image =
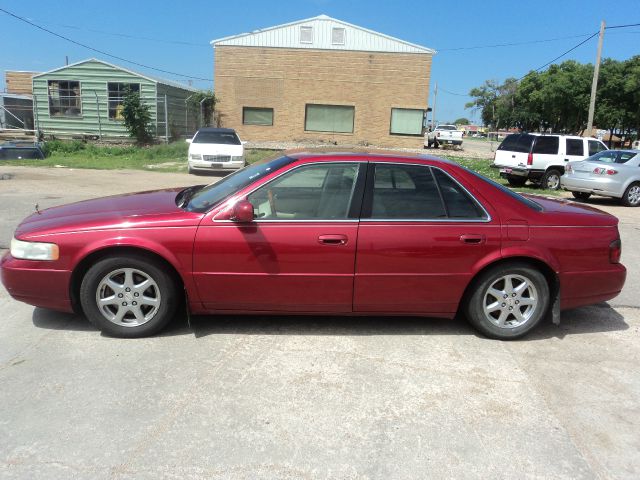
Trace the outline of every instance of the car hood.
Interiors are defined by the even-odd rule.
[[[244,151],[244,147],[242,144],[238,145],[216,144],[195,143],[191,143],[189,147],[189,154],[216,155],[242,156]]]
[[[175,198],[182,188],[176,188],[119,195],[88,200],[50,208],[35,213],[26,218],[17,228],[15,235],[17,237],[74,231],[82,231],[113,228],[128,228],[160,226],[178,226],[197,225],[202,216],[200,213],[186,212],[178,207],[175,202]]]
[[[544,210],[542,214],[548,224],[574,226],[614,226],[618,225],[618,218],[608,213],[588,205],[579,203],[566,199],[547,197],[538,195],[522,194],[523,196],[528,198],[540,205]]]

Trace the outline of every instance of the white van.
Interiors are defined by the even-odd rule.
[[[500,176],[506,179],[513,186],[522,186],[528,180],[540,185],[544,188],[556,190],[560,187],[560,178],[564,173],[564,165],[570,161],[582,160],[603,150],[607,150],[606,145],[597,139],[566,135],[554,134],[520,133],[510,135],[505,138],[496,151],[492,167],[500,169]]]

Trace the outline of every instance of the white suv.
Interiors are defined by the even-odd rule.
[[[569,161],[582,160],[608,148],[602,142],[597,139],[566,135],[554,134],[521,133],[509,135],[505,138],[496,151],[492,167],[500,169],[500,176],[507,179],[511,186],[523,186],[528,179],[544,188],[556,190],[560,187],[560,177],[564,174],[565,166]]]
[[[236,170],[245,166],[244,147],[234,129],[216,128],[212,128],[206,127],[197,131],[193,138],[185,140],[190,144],[188,151],[188,169],[189,173],[195,173],[199,171],[223,171]]]

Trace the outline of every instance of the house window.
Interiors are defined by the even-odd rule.
[[[334,27],[332,30],[332,44],[335,45],[344,45],[345,43],[345,29],[343,28]]]
[[[122,83],[110,82],[107,84],[108,96],[108,114],[110,120],[124,120],[122,113],[123,109],[123,100],[128,90],[139,93],[140,91],[140,84],[128,83]]]
[[[82,112],[80,89],[80,81],[54,80],[49,80],[48,85],[49,110],[50,116],[63,116],[74,117],[81,116]]]
[[[247,107],[243,107],[243,125],[265,125],[269,126],[273,125],[273,118],[274,112],[273,108],[265,108]]]
[[[397,135],[422,135],[423,122],[424,114],[424,110],[418,109],[391,108],[391,112],[390,133]]]
[[[300,29],[300,43],[313,43],[313,27],[309,26],[301,26]]]
[[[355,109],[353,106],[331,105],[307,104],[305,115],[305,131],[327,132],[342,133],[353,133],[354,127],[354,115]]]

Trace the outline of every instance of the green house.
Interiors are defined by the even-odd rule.
[[[198,91],[185,85],[144,75],[97,59],[89,59],[33,76],[33,103],[35,128],[43,133],[45,137],[117,139],[129,136],[124,126],[122,116],[122,100],[127,89],[139,92],[142,102],[148,106],[151,114],[151,126],[155,136],[166,140],[191,135],[197,128],[198,110],[188,104],[187,99]]]

